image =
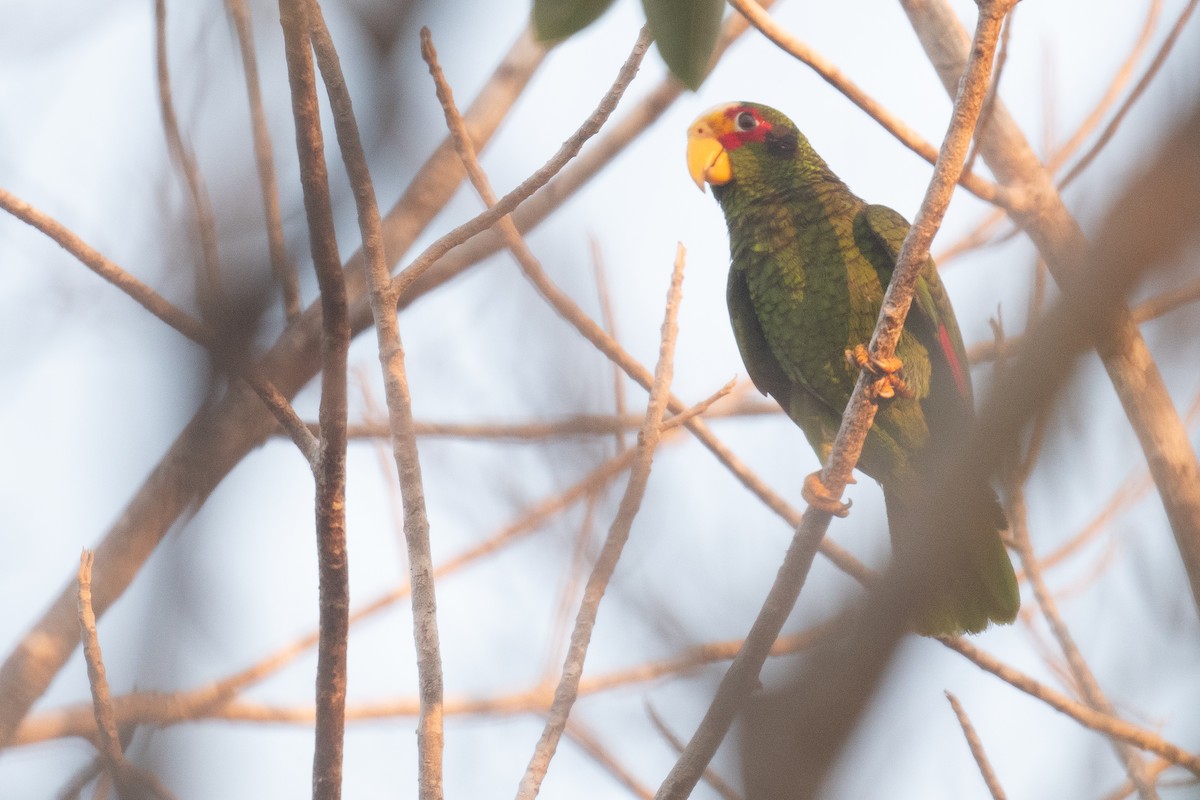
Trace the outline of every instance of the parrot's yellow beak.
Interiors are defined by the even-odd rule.
[[[728,154],[718,139],[712,120],[713,115],[709,114],[698,119],[689,127],[687,149],[687,162],[690,175],[702,192],[706,183],[713,185],[724,185],[732,179],[732,171]]]

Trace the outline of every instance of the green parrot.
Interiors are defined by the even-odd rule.
[[[857,467],[882,485],[894,551],[930,556],[921,549],[925,503],[938,450],[965,436],[974,415],[971,381],[964,348],[951,304],[932,259],[926,261],[894,360],[871,360],[866,351],[909,222],[893,209],[863,202],[833,173],[790,119],[770,107],[737,101],[709,110],[690,124],[687,151],[688,170],[700,189],[709,184],[727,219],[731,256],[726,296],[733,330],[745,366],[758,389],[778,402],[825,462],[861,368],[874,373],[878,410]],[[971,538],[965,561],[935,566],[941,577],[912,623],[919,633],[938,636],[981,631],[991,622],[1012,623],[1019,609],[1020,599],[1014,571],[999,532],[1008,525],[993,489],[979,485],[975,508],[987,509],[961,534]],[[825,489],[817,472],[805,479],[803,495],[809,503],[844,517],[847,507]]]

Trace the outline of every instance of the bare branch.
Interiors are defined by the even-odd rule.
[[[122,749],[96,627],[96,619],[92,606],[91,577],[94,553],[85,549],[81,554],[78,576],[78,603],[83,649],[93,701],[94,716],[101,754],[115,778],[123,759]]]
[[[686,744],[669,728],[648,700],[644,704],[647,714],[655,728],[678,754],[682,752]],[[744,800],[738,792],[710,767],[706,767],[702,776],[703,780],[725,800]]]
[[[254,702],[233,700],[234,694],[225,691],[233,680],[174,694],[138,692],[113,699],[118,725],[147,724],[161,726],[208,719],[234,720],[252,722],[286,722],[311,725],[315,718],[313,706],[293,707],[269,706]],[[580,697],[694,673],[707,666],[732,659],[743,645],[741,639],[701,644],[667,659],[651,661],[582,679],[579,686]],[[542,684],[527,690],[496,697],[474,699],[450,698],[445,705],[446,716],[545,714],[553,699],[553,686]],[[91,706],[78,704],[36,714],[23,724],[16,744],[30,744],[68,737],[87,736],[96,729]],[[347,707],[347,720],[362,721],[419,716],[420,698],[398,698]],[[835,619],[793,635],[780,637],[771,648],[772,657],[800,653],[840,628],[843,620]],[[257,677],[262,678],[275,667],[264,664]],[[221,684],[221,692],[212,689]]]
[[[432,244],[393,280],[393,291],[397,299],[403,297],[416,280],[440,258],[455,247],[494,225],[558,173],[580,150],[586,141],[596,134],[611,115],[624,92],[635,76],[652,39],[644,28],[610,89],[592,113],[572,136],[567,139],[551,159],[511,191],[476,217],[450,231]]]
[[[206,348],[214,346],[215,336],[207,325],[173,304],[147,285],[98,252],[63,224],[0,187],[0,208],[45,234],[99,276],[117,288],[159,319],[192,341]]]
[[[546,440],[601,436],[610,437],[617,432],[636,431],[640,426],[641,419],[632,413],[619,416],[607,414],[573,414],[559,419],[519,421],[514,422],[442,423],[414,421],[414,432],[419,437],[445,438],[488,441],[536,442]],[[705,413],[707,419],[722,419],[742,417],[779,416],[782,412],[777,404],[750,400],[741,402],[733,401]],[[386,425],[368,421],[348,426],[348,434],[351,439],[389,437]],[[317,429],[316,423],[307,423],[311,431]],[[740,389],[736,381],[732,391],[736,393]]]
[[[165,0],[155,0],[155,20],[157,83],[160,106],[169,151],[183,175],[187,186],[200,240],[202,259],[196,266],[195,284],[197,299],[202,315],[206,316],[220,305],[223,298],[222,282],[217,247],[216,227],[210,202],[201,172],[193,154],[184,142],[174,108],[171,91],[166,40],[166,17]]]
[[[128,296],[159,319],[192,341],[216,354],[220,344],[216,334],[211,327],[171,303],[152,288],[94,249],[63,224],[0,187],[0,207],[48,236],[95,273]],[[282,393],[265,378],[255,372],[253,367],[234,364],[236,372],[252,387],[311,464],[316,455],[316,440]]]
[[[982,743],[968,717],[957,698],[950,692],[946,690],[945,695],[950,703],[962,729],[966,740],[986,785],[994,800],[1005,800],[1006,796],[992,767],[983,748]]]
[[[300,0],[308,3],[314,43],[333,110],[339,143],[355,195],[382,371],[393,446],[404,506],[404,529],[411,579],[415,645],[422,705],[418,731],[419,796],[424,800],[438,800],[442,797],[444,733],[442,723],[443,683],[430,538],[418,450],[412,426],[412,407],[405,366],[405,357],[395,310],[395,300],[382,243],[381,221],[371,179],[348,92],[335,48],[315,0]]]
[[[245,0],[225,0],[225,4],[236,30],[244,72],[251,119],[255,153],[265,217],[269,256],[275,278],[281,287],[286,318],[290,321],[299,316],[301,309],[296,265],[289,259],[284,239],[278,192],[273,160],[273,148],[264,112],[259,81],[251,16]]]
[[[1154,753],[1200,776],[1200,757],[1186,751],[1152,732],[1090,708],[1038,682],[981,650],[963,637],[940,640],[948,647],[960,653],[980,667],[1020,690],[1074,719],[1082,725],[1105,735],[1131,744],[1143,750]]]
[[[1079,160],[1056,184],[1060,190],[1065,188],[1086,169],[1109,142],[1131,109],[1158,73],[1200,0],[1191,0],[1181,12],[1175,23],[1144,73],[1091,148]]]
[[[1007,513],[1012,538],[1026,577],[1033,589],[1035,597],[1066,660],[1074,683],[1089,707],[1110,717],[1117,717],[1115,709],[1104,693],[1074,640],[1043,577],[1040,564],[1034,553],[1028,527],[1023,484],[1033,463],[1028,461],[1026,467],[1011,474],[1006,482]],[[1143,800],[1157,800],[1158,794],[1152,782],[1147,775],[1145,766],[1136,750],[1124,742],[1113,740],[1112,745]]]
[[[347,355],[351,335],[346,285],[337,248],[312,54],[308,42],[312,23],[307,0],[280,0],[279,6],[295,123],[298,157],[313,260],[321,293],[322,329],[322,356],[320,412],[321,448],[315,468],[320,627],[316,683],[317,716],[312,774],[313,800],[337,800],[341,797],[347,670],[349,579],[345,512],[347,396]]]
[[[652,800],[653,792],[634,777],[599,740],[591,731],[576,721],[569,721],[565,729],[565,734],[617,781],[628,789],[630,793],[644,800]]]
[[[602,253],[598,242],[593,238],[589,238],[589,247],[591,252],[593,269],[601,311],[601,319],[607,333],[617,340],[616,326]],[[619,366],[612,364],[613,376],[614,409],[616,416],[624,416],[626,412],[623,378]],[[615,434],[616,445],[620,451],[627,447],[623,429],[618,429]]]
[[[92,604],[91,577],[94,553],[86,549],[82,551],[78,573],[78,609],[83,649],[92,697],[95,729],[100,757],[105,769],[122,797],[159,798],[169,800],[173,796],[153,775],[137,768],[125,760],[96,627],[96,619]]]
[[[679,244],[668,296],[658,363],[643,426],[639,433],[636,459],[618,512],[587,582],[557,689],[540,739],[521,782],[517,797],[526,800],[536,797],[578,694],[584,663],[599,605],[618,562],[644,495],[654,453],[661,435],[660,425],[669,399],[669,387],[673,372],[674,347],[678,331],[677,320],[685,259],[684,247]]]
[[[1146,48],[1149,44],[1162,12],[1162,0],[1150,0],[1143,26],[1125,58],[1108,83],[1105,93],[1067,141],[1060,145],[1048,158],[1047,165],[1051,170],[1058,170],[1068,158],[1073,155],[1104,118],[1108,110],[1116,101],[1132,76],[1134,70]]]

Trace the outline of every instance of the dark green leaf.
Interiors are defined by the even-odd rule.
[[[565,39],[582,29],[598,18],[612,4],[613,0],[534,0],[532,14],[535,34],[539,41],[550,42]]]
[[[718,40],[725,0],[642,0],[650,32],[656,41],[660,53],[672,73],[691,89],[697,89],[706,75],[709,62]]]

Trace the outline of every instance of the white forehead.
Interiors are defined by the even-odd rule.
[[[724,114],[730,109],[742,105],[741,101],[731,101],[712,106],[696,117],[692,124],[694,125],[706,119],[715,114]]]

